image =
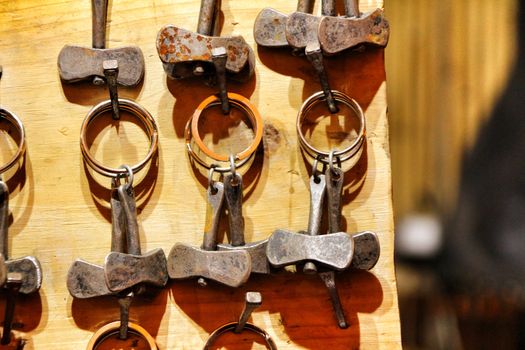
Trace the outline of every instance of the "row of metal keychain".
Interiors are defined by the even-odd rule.
[[[133,180],[136,173],[146,167],[156,154],[158,146],[158,130],[155,120],[148,111],[132,100],[118,98],[117,85],[136,86],[144,77],[144,58],[139,48],[132,46],[110,49],[105,48],[107,1],[93,0],[93,48],[66,45],[59,54],[58,65],[61,79],[67,83],[90,79],[97,85],[107,83],[111,97],[91,109],[82,123],[80,141],[84,162],[98,173],[111,178],[111,218],[112,226],[111,251],[101,266],[77,259],[69,269],[67,283],[70,294],[76,298],[88,298],[114,294],[120,306],[120,319],[99,329],[89,342],[87,349],[94,349],[111,337],[128,338],[129,331],[143,338],[151,349],[157,349],[154,339],[142,327],[129,321],[129,308],[133,297],[143,294],[147,285],[163,287],[169,279],[197,278],[200,286],[211,280],[233,287],[238,287],[247,281],[251,273],[268,274],[288,265],[303,266],[304,273],[318,273],[328,289],[339,327],[348,327],[336,287],[335,272],[352,268],[370,270],[379,258],[380,245],[375,233],[368,231],[351,234],[342,231],[342,192],[345,176],[343,168],[348,171],[361,157],[365,140],[365,116],[358,103],[340,91],[330,89],[322,59],[324,54],[332,54],[363,44],[386,46],[390,29],[381,9],[365,14],[359,12],[357,0],[345,0],[346,16],[335,16],[335,0],[323,0],[321,17],[310,14],[312,5],[310,0],[299,0],[297,11],[288,16],[269,8],[262,10],[256,20],[254,28],[255,40],[259,45],[272,47],[292,46],[295,54],[305,53],[319,77],[323,89],[308,98],[299,110],[296,125],[301,150],[312,163],[310,182],[310,212],[307,230],[300,233],[278,228],[266,241],[245,242],[242,208],[243,196],[243,179],[239,170],[250,165],[262,139],[263,123],[258,111],[244,96],[227,92],[226,79],[245,82],[253,75],[255,59],[253,51],[241,36],[221,37],[218,32],[219,0],[202,0],[197,33],[169,25],[161,29],[157,37],[157,50],[168,76],[175,79],[203,76],[208,83],[218,85],[219,93],[204,100],[187,123],[185,133],[187,151],[193,164],[208,169],[207,210],[202,246],[194,247],[184,243],[175,243],[166,259],[162,248],[141,254]],[[121,109],[140,119],[148,136],[150,147],[146,157],[137,164],[111,168],[98,161],[90,152],[87,136],[90,125],[95,119],[111,111],[113,119],[119,120]],[[0,179],[0,283],[9,290],[1,344],[9,344],[16,292],[33,293],[40,288],[42,277],[40,265],[35,257],[7,260],[8,192],[6,184]],[[255,133],[252,143],[238,154],[218,154],[207,147],[198,132],[199,121],[204,111],[219,105],[226,115],[232,108],[239,109],[249,120]],[[359,119],[357,137],[344,149],[319,150],[309,143],[301,130],[305,117],[312,108],[325,101],[331,113],[338,112],[338,103],[347,106]],[[267,331],[247,322],[252,310],[263,301],[260,293],[250,292],[246,294],[245,308],[238,322],[226,324],[211,334],[203,349],[208,348],[220,334],[229,331],[251,330],[261,335],[270,349],[277,349]],[[0,168],[0,175],[15,164],[25,152],[25,136],[22,124],[15,114],[0,108],[0,115],[18,129],[20,136],[17,152],[9,163]],[[221,212],[226,209],[228,213],[230,242],[225,244],[217,241]],[[320,232],[325,200],[327,204],[328,233]]]

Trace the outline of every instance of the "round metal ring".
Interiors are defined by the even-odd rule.
[[[365,138],[366,131],[365,120],[365,116],[363,111],[359,104],[353,99],[341,92],[336,90],[332,90],[332,93],[336,101],[342,103],[351,109],[359,117],[360,125],[356,139],[347,147],[341,150],[337,150],[333,152],[332,157],[337,158],[342,162],[352,158],[357,155],[360,156]],[[321,91],[312,95],[304,102],[299,111],[296,123],[296,129],[299,137],[300,145],[307,154],[314,159],[318,158],[323,163],[328,164],[328,158],[333,150],[327,151],[322,151],[309,144],[304,135],[301,129],[302,122],[309,111],[317,104],[325,101],[324,93]]]
[[[20,119],[13,113],[1,107],[0,108],[0,116],[8,121],[16,127],[19,133],[20,137],[17,147],[17,151],[9,161],[5,164],[0,167],[0,174],[1,174],[9,169],[22,157],[26,150],[25,133],[24,127]]]
[[[198,129],[199,118],[204,110],[221,104],[220,100],[217,96],[213,95],[204,100],[197,108],[193,115],[186,125],[186,144],[188,152],[192,158],[205,168],[209,169],[213,165],[208,163],[196,154],[191,145],[192,140],[196,143],[197,147],[207,156],[216,161],[228,163],[230,155],[222,155],[212,151],[205,145],[199,134]],[[253,141],[248,147],[234,156],[237,161],[236,168],[243,166],[255,153],[262,139],[263,130],[262,119],[259,113],[249,100],[238,94],[232,93],[228,93],[228,98],[231,106],[240,110],[247,116],[251,123],[255,134]],[[226,172],[231,170],[231,167],[215,167],[215,171],[220,172]]]
[[[82,155],[87,164],[94,170],[100,174],[105,176],[112,177],[121,176],[126,174],[127,170],[121,167],[117,168],[107,167],[97,160],[94,157],[90,152],[87,142],[87,131],[90,124],[95,118],[112,109],[111,100],[105,100],[95,106],[89,111],[84,120],[81,127],[80,143]],[[134,173],[144,168],[156,152],[158,147],[158,129],[155,120],[148,111],[134,101],[119,98],[119,108],[128,112],[140,119],[146,129],[150,144],[148,152],[144,159],[138,163],[130,167]]]
[[[87,346],[87,350],[94,350],[102,343],[111,336],[119,334],[120,325],[120,321],[115,321],[101,327],[92,337],[89,342]],[[128,324],[128,332],[133,333],[139,336],[145,340],[151,350],[159,350],[152,336],[142,327],[134,323],[130,322]]]
[[[204,346],[203,350],[209,350],[212,344],[223,334],[227,332],[233,332],[238,324],[237,322],[231,322],[233,323],[228,323],[222,326],[211,333],[205,345]],[[268,349],[273,350],[278,350],[272,338],[267,332],[260,328],[250,323],[246,323],[243,330],[248,330],[257,334],[262,337],[265,341]]]

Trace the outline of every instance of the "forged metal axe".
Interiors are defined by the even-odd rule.
[[[247,281],[251,272],[251,258],[249,253],[244,250],[235,250],[217,251],[217,236],[221,211],[224,200],[224,187],[222,183],[218,182],[209,186],[207,192],[208,202],[206,213],[205,233],[204,233],[202,249],[181,243],[175,244],[171,250],[168,259],[168,270],[170,278],[177,279],[181,279],[195,277],[200,277],[199,282],[201,285],[205,285],[204,279],[210,279],[232,287],[238,287]]]
[[[220,0],[202,0],[197,31],[197,33],[171,25],[167,25],[160,30],[157,36],[156,44],[159,57],[163,63],[166,74],[170,77],[176,79],[198,76],[212,76],[216,75],[213,59],[213,49],[224,47],[227,56],[225,67],[228,78],[241,82],[247,81],[252,76],[254,71],[255,59],[253,51],[242,36],[222,37],[218,36],[218,16],[220,9]]]
[[[118,84],[125,86],[132,87],[138,85],[144,76],[144,58],[141,50],[136,46],[129,46],[107,49],[105,48],[106,34],[107,8],[108,0],[92,0],[92,48],[70,45],[65,45],[60,52],[58,59],[58,67],[60,76],[63,81],[70,83],[92,79],[95,85],[100,85],[104,84],[104,80],[103,61],[110,60],[117,60],[119,68]]]

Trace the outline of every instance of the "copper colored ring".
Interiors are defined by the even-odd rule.
[[[227,332],[233,332],[238,324],[238,322],[232,322],[224,325],[212,332],[202,350],[209,350],[212,344],[223,334]],[[257,334],[261,336],[265,341],[268,349],[273,350],[277,350],[276,345],[270,335],[264,330],[250,323],[246,323],[243,330],[247,330]]]
[[[94,157],[90,152],[87,142],[87,131],[90,124],[95,118],[112,109],[111,100],[105,100],[95,106],[89,111],[84,120],[81,127],[80,143],[82,155],[87,164],[94,170],[100,174],[105,176],[112,177],[122,176],[127,174],[127,170],[121,167],[117,168],[107,167],[97,160]],[[149,139],[150,145],[148,152],[144,159],[138,163],[130,167],[134,173],[144,168],[156,152],[158,147],[158,129],[155,120],[148,111],[134,101],[119,98],[119,108],[130,113],[138,118],[142,123],[146,129],[147,135]]]
[[[220,100],[217,96],[213,95],[204,100],[197,108],[191,119],[186,126],[186,142],[190,155],[200,164],[209,169],[212,165],[207,163],[196,155],[191,146],[191,140],[193,139],[199,149],[208,157],[216,161],[225,162],[229,161],[229,154],[223,155],[215,153],[206,146],[200,136],[198,130],[199,119],[203,111],[211,107],[222,104]],[[247,116],[251,123],[255,134],[253,141],[248,147],[234,156],[235,160],[239,162],[235,165],[239,167],[244,164],[254,154],[262,139],[263,130],[262,119],[258,111],[251,103],[248,99],[238,94],[232,93],[228,93],[228,98],[231,106],[240,110]],[[221,168],[216,168],[216,171],[221,171]]]
[[[356,139],[347,147],[341,150],[337,150],[332,154],[334,158],[339,158],[341,163],[354,157],[360,157],[365,139],[366,129],[365,115],[361,107],[354,99],[339,91],[335,90],[331,90],[335,100],[349,107],[359,117],[360,125]],[[297,133],[299,137],[300,144],[302,148],[308,155],[314,159],[318,159],[325,164],[328,164],[328,159],[332,150],[326,151],[319,150],[311,145],[306,139],[301,129],[303,121],[308,112],[317,104],[325,101],[324,92],[320,91],[310,96],[303,104],[300,109],[297,117],[296,126]]]
[[[89,342],[86,349],[89,350],[94,350],[109,337],[113,335],[118,335],[120,330],[120,321],[115,321],[101,327],[92,337]],[[152,336],[142,327],[134,323],[130,322],[128,324],[128,332],[133,333],[141,337],[147,341],[148,345],[151,350],[159,350]]]
[[[16,153],[13,156],[8,162],[0,167],[0,175],[12,167],[22,157],[26,150],[25,133],[24,127],[20,119],[13,113],[1,107],[0,108],[0,117],[5,119],[16,127],[20,135],[20,139],[17,146],[18,146]]]

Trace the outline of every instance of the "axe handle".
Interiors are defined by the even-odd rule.
[[[359,18],[360,16],[359,4],[359,0],[344,0],[345,11],[346,17],[355,17]]]
[[[108,0],[92,0],[92,47],[99,49],[104,49],[106,40],[106,32],[107,14]]]
[[[133,188],[131,184],[123,184],[118,187],[118,193],[122,206],[125,218],[126,224],[127,252],[128,254],[137,255],[141,255],[140,240],[137,218],[135,197]]]
[[[3,256],[6,261],[8,258],[8,237],[9,215],[9,211],[8,207],[9,199],[9,192],[6,183],[0,179],[0,252]]]
[[[331,170],[329,166],[325,173],[327,192],[328,221],[329,226],[328,231],[330,233],[334,233],[342,231],[341,225],[342,223],[342,190],[344,179],[344,173],[339,167],[335,167]]]
[[[217,236],[219,228],[221,211],[224,199],[224,188],[223,183],[217,182],[208,187],[207,194],[208,201],[207,203],[205,224],[202,250],[212,251],[217,249]]]
[[[322,0],[322,15],[325,16],[335,16],[336,14],[336,1],[334,0]],[[347,1],[352,1],[350,0],[345,0],[345,5]]]
[[[313,174],[310,178],[310,210],[308,226],[308,230],[307,234],[311,236],[315,236],[319,234],[321,223],[324,199],[326,191],[326,186],[325,175],[317,175]],[[313,262],[309,261],[304,264],[303,271],[306,273],[315,273],[317,270],[316,266]]]
[[[218,30],[218,23],[220,8],[220,0],[201,0],[201,5],[199,15],[197,31],[200,34],[208,36],[215,35]]]
[[[111,250],[112,252],[116,252],[125,253],[125,249],[126,245],[125,240],[125,235],[124,233],[126,229],[125,224],[125,220],[123,220],[122,206],[119,197],[116,183],[116,179],[113,179],[112,184],[110,204],[111,206],[111,219],[112,227]]]
[[[242,213],[243,187],[242,182],[242,177],[239,173],[231,174],[231,173],[224,176],[225,198],[228,210],[228,214],[230,235],[230,239],[232,246],[245,246],[244,231],[244,219]]]
[[[313,2],[310,0],[298,0],[297,9],[298,12],[311,13],[312,13],[313,9]]]

